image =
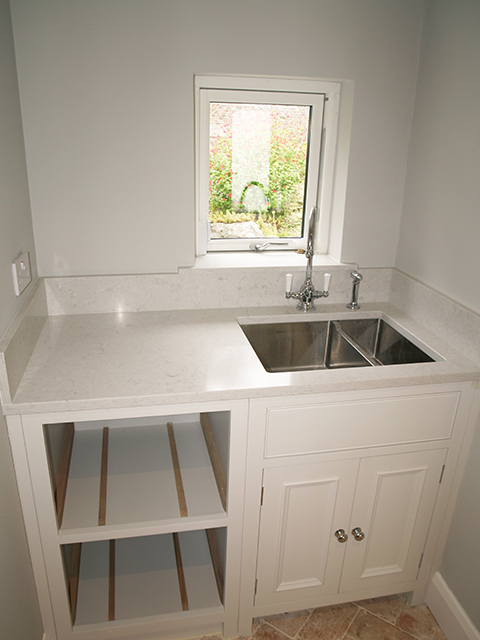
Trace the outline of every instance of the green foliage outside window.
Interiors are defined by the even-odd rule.
[[[224,118],[220,125],[216,127],[210,138],[210,217],[210,222],[244,222],[254,219],[265,236],[288,237],[297,237],[302,235],[302,224],[307,152],[308,123],[305,122],[305,115],[297,118],[294,110],[289,112],[280,106],[272,108],[270,114],[270,138],[268,178],[268,187],[253,179],[243,186],[242,196],[236,202],[232,196],[232,181],[234,174],[232,167],[232,119]],[[265,203],[258,211],[247,211],[242,200],[246,192],[253,185],[262,190]]]

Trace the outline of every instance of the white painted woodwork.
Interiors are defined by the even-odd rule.
[[[288,602],[337,592],[339,583],[345,545],[338,542],[334,535],[336,528],[347,527],[350,517],[358,467],[357,459],[335,462],[289,467],[276,467],[265,470],[263,501],[261,517],[258,560],[256,604],[275,602]]]
[[[286,406],[269,408],[267,414],[267,429],[265,447],[265,457],[285,456],[382,445],[421,442],[440,439],[448,439],[451,435],[460,395],[458,392],[380,398],[375,397],[319,403],[307,403],[299,408]]]
[[[438,491],[442,468],[447,452],[443,449],[367,458],[361,460],[354,505],[348,531],[350,535],[346,548],[346,553],[341,582],[341,591],[351,591],[376,586],[385,586],[402,582],[410,582],[416,579]],[[360,527],[366,536],[363,540],[357,542],[351,532],[355,527]]]
[[[180,518],[180,511],[176,490],[165,417],[155,425],[127,427],[114,425],[109,431],[106,526],[166,520]],[[82,541],[82,528],[98,527],[98,502],[103,423],[90,429],[76,429],[74,441],[62,528],[62,532],[76,534],[76,539]],[[220,518],[225,516],[218,492],[202,432],[198,422],[177,422],[173,416],[174,430],[189,516],[212,515]]]
[[[162,535],[116,540],[115,620],[125,620],[178,612],[182,612],[182,607],[172,537],[170,533]],[[109,541],[97,541],[86,543],[82,546],[82,560],[76,624],[76,631],[80,631],[83,624],[108,623],[108,571]],[[222,607],[215,582],[211,561],[204,531],[190,531],[179,534],[190,611],[208,610],[221,611]]]
[[[414,604],[422,602],[431,575],[438,569],[480,405],[471,383],[451,384],[283,397],[163,406],[34,414],[8,417],[9,432],[47,640],[97,640],[210,635],[223,631],[225,637],[249,634],[253,617],[408,591]],[[62,529],[58,529],[54,497],[62,424],[75,422],[75,438]],[[223,510],[197,414],[207,411],[227,480],[227,511]],[[82,542],[77,621],[72,627],[64,559],[75,542]],[[106,526],[97,525],[102,429],[110,426]],[[172,421],[189,512],[187,517],[180,517],[166,429],[166,422]],[[116,539],[116,621],[108,621],[108,540]],[[204,532],[212,527],[216,533],[225,596],[221,604]],[[182,610],[171,533],[178,531],[190,610]],[[365,539],[357,542],[350,531],[361,526]],[[349,541],[340,544],[334,533],[344,528]],[[265,501],[259,505],[262,483]]]
[[[235,635],[238,625],[240,555],[243,512],[244,461],[246,454],[247,402],[222,403],[149,408],[132,411],[99,411],[23,416],[20,424],[14,423],[21,433],[30,476],[36,522],[32,523],[41,539],[43,560],[54,621],[48,640],[73,640],[80,633],[83,640],[106,640],[114,635],[120,639],[163,634],[192,637],[197,629],[213,635],[222,631],[228,637]],[[58,531],[54,493],[60,451],[57,425],[66,421],[67,416],[75,425],[75,435],[63,527]],[[219,455],[227,470],[227,513],[223,509],[199,420],[199,412],[207,412],[212,418],[214,434],[219,438]],[[69,560],[72,543],[82,542],[76,621],[72,626],[68,593]],[[107,492],[107,525],[98,526],[102,430],[109,426],[109,446]],[[187,517],[180,517],[166,422],[172,421],[180,466],[189,512]],[[109,539],[115,539],[115,620],[109,620]],[[172,533],[178,532],[189,610],[182,604]],[[223,588],[223,598],[219,593],[212,556],[207,541],[206,530],[213,528],[217,545],[220,581]],[[48,445],[50,424],[54,442],[54,446]]]
[[[250,402],[249,441],[247,468],[245,522],[239,634],[250,634],[252,618],[398,593],[410,592],[412,605],[423,602],[430,577],[439,566],[469,446],[477,421],[479,408],[474,388],[469,384],[451,384],[255,399]],[[349,539],[340,544],[334,535],[337,529],[344,529]],[[351,530],[360,526],[366,537],[357,541]],[[260,489],[263,484],[263,506],[259,508]]]
[[[445,450],[435,450],[298,466],[265,469],[258,556],[256,605],[278,602],[292,602],[343,591],[356,591],[363,588],[413,581],[416,577],[438,490],[441,471],[445,457]],[[343,544],[337,540],[334,532],[342,528],[349,537]],[[360,527],[366,536],[358,542],[351,533],[354,527]]]
[[[44,561],[41,536],[38,526],[36,515],[37,506],[30,475],[29,462],[24,439],[21,416],[14,415],[7,418],[8,435],[13,456],[17,481],[30,554],[31,558],[38,598],[44,630],[47,639],[55,638],[55,621],[53,608],[51,603],[47,573]]]

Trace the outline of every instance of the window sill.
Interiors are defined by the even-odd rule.
[[[199,269],[237,268],[300,267],[305,267],[306,263],[305,255],[296,253],[293,251],[269,251],[255,252],[213,252],[206,255],[196,257],[194,268]],[[314,255],[313,266],[334,266],[338,267],[347,266],[324,254]]]

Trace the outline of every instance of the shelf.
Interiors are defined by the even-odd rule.
[[[67,546],[64,551],[73,574],[71,581],[71,604],[74,630],[81,630],[82,625],[107,625],[124,621],[169,616],[178,617],[209,613],[223,612],[222,598],[223,582],[222,565],[215,548],[215,538],[227,534],[225,529],[205,532],[204,530],[151,536],[99,541]],[[75,565],[74,556],[80,556],[78,576],[78,591]]]
[[[218,526],[226,516],[226,482],[222,464],[207,414],[140,419],[134,421],[120,420],[106,422],[69,424],[60,429],[58,425],[46,425],[45,431],[50,453],[51,474],[56,490],[57,515],[61,539],[71,542],[107,538],[112,530],[124,531],[123,536],[136,527],[140,536],[142,526],[166,525],[168,530],[186,529],[197,528],[202,518],[212,524],[204,526]],[[219,414],[226,425],[219,430],[228,438],[228,421],[225,414]],[[54,445],[62,432],[63,447]]]

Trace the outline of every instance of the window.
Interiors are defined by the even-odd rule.
[[[198,232],[197,254],[201,255],[208,251],[246,250],[268,242],[268,249],[281,250],[298,248],[307,232],[308,214],[314,205],[320,210],[317,228],[325,252],[330,215],[334,169],[337,120],[340,87],[338,83],[309,80],[205,76],[197,76],[195,80],[196,98],[196,196]]]

